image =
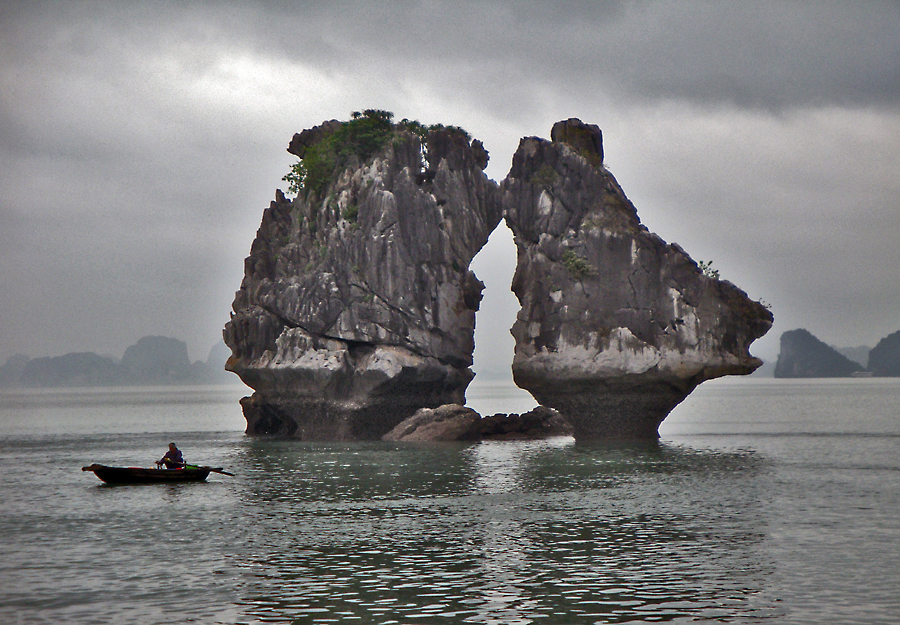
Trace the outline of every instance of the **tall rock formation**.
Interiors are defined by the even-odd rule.
[[[226,366],[256,391],[242,402],[248,433],[285,435],[305,439],[377,439],[420,408],[463,402],[465,390],[473,375],[474,324],[483,286],[468,267],[502,217],[498,186],[486,177],[487,151],[459,128],[424,127],[416,122],[393,123],[389,113],[371,110],[355,114],[350,122],[331,121],[295,135],[288,150],[304,160],[287,179],[297,185],[298,196],[290,201],[280,191],[263,216],[223,338],[233,353]]]
[[[776,363],[774,377],[779,378],[809,378],[832,377],[847,377],[864,370],[863,366],[851,360],[804,329],[797,329],[783,333],[780,339],[780,352]]]
[[[773,315],[738,288],[703,271],[683,250],[648,232],[611,174],[604,169],[601,130],[573,119],[555,124],[550,140],[523,138],[502,189],[484,175],[488,153],[459,128],[425,127],[406,120],[394,125],[388,112],[365,111],[348,122],[330,121],[295,135],[288,150],[303,160],[286,178],[299,193],[292,201],[279,192],[262,219],[223,338],[233,352],[226,365],[256,391],[242,401],[248,433],[269,433],[309,439],[377,439],[419,409],[464,403],[474,348],[474,324],[483,286],[467,268],[505,212],[519,251],[513,289],[522,307],[512,331],[516,339],[513,378],[542,404],[557,409],[573,425],[576,438],[656,438],[658,424],[700,382],[723,375],[750,373],[762,363],[748,353],[749,344],[770,329]]]
[[[762,363],[748,352],[749,345],[769,329],[774,319],[768,309],[730,283],[706,274],[678,245],[668,244],[640,223],[636,210],[602,162],[602,141],[599,128],[571,119],[554,124],[549,141],[535,137],[522,138],[502,190],[507,222],[515,236],[519,259],[512,287],[522,306],[512,330],[516,343],[512,374],[517,385],[529,391],[540,404],[557,409],[574,426],[576,438],[656,438],[659,422],[701,382],[724,375],[750,373]]]

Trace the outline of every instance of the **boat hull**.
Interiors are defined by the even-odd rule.
[[[155,483],[188,482],[205,481],[210,472],[210,468],[160,469],[133,467],[112,467],[96,464],[81,468],[85,471],[91,471],[102,481],[109,484],[132,484]]]

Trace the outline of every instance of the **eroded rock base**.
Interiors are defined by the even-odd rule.
[[[529,387],[535,398],[543,405],[554,406],[572,426],[574,437],[578,440],[603,439],[630,440],[654,440],[659,438],[658,427],[668,415],[697,386],[688,382],[677,384],[665,381],[634,380],[630,385],[627,379],[622,381],[608,380],[581,384]]]
[[[247,424],[246,434],[288,437],[309,441],[316,440],[377,440],[392,429],[406,416],[421,408],[421,398],[396,398],[358,408],[326,400],[286,398],[262,398],[257,393],[240,401]]]

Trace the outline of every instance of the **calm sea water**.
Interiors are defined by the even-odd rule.
[[[687,623],[897,623],[900,618],[900,380],[873,379],[793,381],[747,378],[705,383],[665,421],[660,445],[577,444],[571,439],[470,444],[305,443],[245,437],[237,400],[244,392],[227,388],[80,390],[0,393],[0,542],[0,615],[5,623],[199,623],[560,624],[662,622]],[[237,476],[211,475],[207,483],[107,487],[80,467],[92,463],[151,466],[172,440],[191,461],[225,467]],[[486,386],[469,394],[476,401],[518,412],[521,399],[503,389]]]

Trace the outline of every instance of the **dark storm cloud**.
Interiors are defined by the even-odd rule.
[[[426,81],[433,75],[481,80],[495,90],[516,89],[517,82],[612,90],[638,98],[678,98],[774,108],[825,104],[894,104],[900,91],[900,4],[893,2],[756,2],[734,3],[674,2],[487,2],[174,3],[26,3],[9,13],[3,39],[15,41],[3,51],[17,66],[47,68],[47,60],[57,64],[57,71],[77,71],[86,64],[108,73],[128,68],[122,60],[163,50],[179,53],[188,71],[201,72],[224,48],[277,58],[287,62],[309,62],[331,72],[357,68],[384,74],[420,71],[409,77]]]
[[[794,326],[819,324],[824,340],[873,341],[900,327],[888,267],[900,264],[895,244],[900,123],[900,4],[893,2],[189,2],[65,2],[0,2],[0,320],[0,362],[17,350],[36,356],[91,349],[117,355],[143,334],[163,334],[188,340],[194,358],[203,357],[222,326],[262,211],[292,159],[284,149],[293,132],[363,107],[386,108],[401,116],[461,125],[483,140],[492,154],[488,174],[502,179],[520,136],[547,133],[555,120],[574,115],[602,125],[611,166],[650,227],[702,259],[714,258],[725,276],[773,305],[780,324],[766,340]]]
[[[894,104],[900,94],[900,6],[895,2],[755,2],[733,3],[676,2],[400,2],[388,3],[330,2],[297,8],[294,4],[266,5],[264,11],[242,5],[214,11],[218,26],[247,45],[289,59],[303,58],[336,68],[354,62],[370,68],[420,69],[423,81],[430,74],[460,73],[465,78],[480,75],[496,89],[513,88],[516,81],[582,88],[612,89],[637,99],[674,98],[768,108],[820,105]]]

